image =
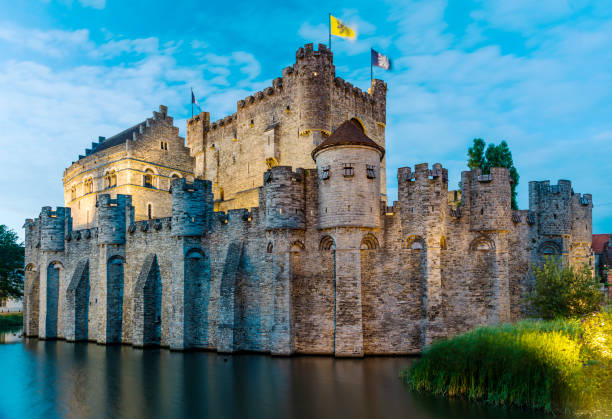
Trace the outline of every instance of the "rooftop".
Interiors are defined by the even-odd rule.
[[[316,147],[311,154],[314,160],[316,154],[325,149],[332,147],[346,145],[357,145],[368,146],[377,149],[381,154],[381,161],[385,152],[383,147],[377,144],[365,134],[361,128],[354,122],[348,120],[343,123],[335,130],[332,133],[329,138],[328,138]]]

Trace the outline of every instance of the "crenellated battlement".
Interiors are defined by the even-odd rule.
[[[483,174],[481,168],[462,172],[462,207],[469,212],[470,222],[470,229],[474,231],[493,231],[498,230],[507,231],[510,227],[512,219],[511,200],[511,188],[509,172],[508,168],[500,168],[492,167],[489,174]]]
[[[209,229],[210,221],[213,211],[213,202],[212,185],[210,181],[195,179],[193,183],[189,183],[185,178],[179,178],[172,181],[170,190],[172,197],[172,236],[200,236]]]
[[[102,194],[97,196],[96,208],[97,224],[99,231],[99,242],[103,244],[121,244],[125,243],[126,237],[126,227],[133,223],[134,217],[134,210],[132,206],[132,196],[126,195],[118,194],[116,199],[111,199],[110,194]]]
[[[265,172],[263,181],[265,202],[265,220],[267,229],[281,229],[285,228],[294,229],[305,229],[305,212],[304,169],[298,169],[294,172],[290,166],[276,166]]]
[[[335,87],[350,94],[366,103],[372,104],[381,102],[385,106],[387,86],[383,80],[374,79],[368,92],[362,90],[340,77],[336,77],[333,65],[333,53],[323,44],[319,44],[318,51],[314,49],[313,44],[307,44],[296,51],[296,63],[292,66],[282,69],[282,76],[274,79],[271,86],[237,101],[237,112],[209,123],[208,118],[199,114],[194,116],[187,121],[188,126],[198,123],[206,118],[205,126],[209,126],[209,130],[215,130],[221,127],[233,124],[238,120],[238,112],[245,111],[252,105],[257,104],[269,97],[281,93],[284,87],[294,83],[298,77],[303,78],[318,73],[311,68],[314,65],[331,72]],[[384,115],[379,122],[384,123]],[[207,111],[202,113],[209,115]],[[304,71],[308,71],[307,75]]]
[[[72,229],[72,220],[70,214],[70,208],[62,207],[58,207],[54,211],[52,207],[46,206],[41,209],[41,212],[39,217],[41,229],[41,250],[46,251],[64,251],[64,241],[65,235],[70,233]]]

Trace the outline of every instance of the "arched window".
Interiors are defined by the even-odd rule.
[[[273,243],[271,242],[269,242],[267,246],[267,253],[272,253],[273,251]]]
[[[173,173],[171,177],[173,178],[171,179],[178,179],[182,177],[179,174],[175,173]]]
[[[475,238],[470,245],[470,249],[473,250],[486,251],[490,251],[495,249],[495,243],[491,238],[484,235],[482,235]]]
[[[85,180],[84,185],[84,192],[85,194],[94,192],[93,191],[93,179],[91,178],[89,178]]]
[[[402,246],[403,249],[417,250],[421,250],[425,249],[425,242],[423,238],[417,235],[411,235],[406,238],[403,243]]]
[[[76,186],[72,186],[70,192],[70,198],[72,201],[76,199]]]
[[[332,237],[328,235],[325,235],[321,240],[319,246],[319,250],[326,251],[331,250],[335,250],[335,243]]]
[[[379,243],[377,239],[373,234],[369,233],[362,239],[362,240],[360,248],[362,250],[371,250],[378,249],[379,247]]]
[[[105,188],[109,188],[116,187],[117,183],[117,179],[116,174],[114,170],[112,170],[105,173],[105,178],[104,176],[105,182]]]
[[[143,186],[149,188],[154,188],[153,180],[154,172],[150,169],[146,169],[143,178]]]
[[[560,246],[556,243],[552,241],[544,241],[538,248],[538,253],[539,253],[543,255],[548,256],[560,255],[562,252]]]

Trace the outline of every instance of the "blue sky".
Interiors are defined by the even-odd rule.
[[[236,111],[236,101],[271,84],[284,67],[294,63],[296,49],[307,42],[327,42],[327,12],[331,12],[358,30],[358,41],[332,40],[337,74],[365,90],[369,84],[369,47],[374,48],[394,58],[394,72],[376,71],[375,77],[388,81],[387,128],[388,190],[395,197],[397,167],[439,162],[449,169],[451,187],[457,184],[461,171],[466,169],[466,150],[474,137],[481,137],[490,142],[509,141],[520,176],[519,207],[528,208],[528,181],[570,179],[576,192],[594,194],[594,233],[612,232],[612,8],[603,1],[538,0],[468,1],[361,1],[320,3],[308,1],[245,2],[76,0],[0,2],[0,181],[0,221],[21,233],[24,218],[37,216],[42,205],[63,205],[62,172],[99,135],[108,137],[148,117],[159,104],[166,104],[184,136],[186,119],[190,114],[190,85],[213,120]]]

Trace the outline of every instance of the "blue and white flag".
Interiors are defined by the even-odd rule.
[[[372,49],[371,50],[371,62],[373,66],[376,66],[382,68],[386,70],[391,70],[392,66],[390,58]]]
[[[191,90],[192,102],[191,100],[192,104],[195,104],[197,108],[201,111],[201,108],[195,97],[195,94],[194,96],[193,90]]]

